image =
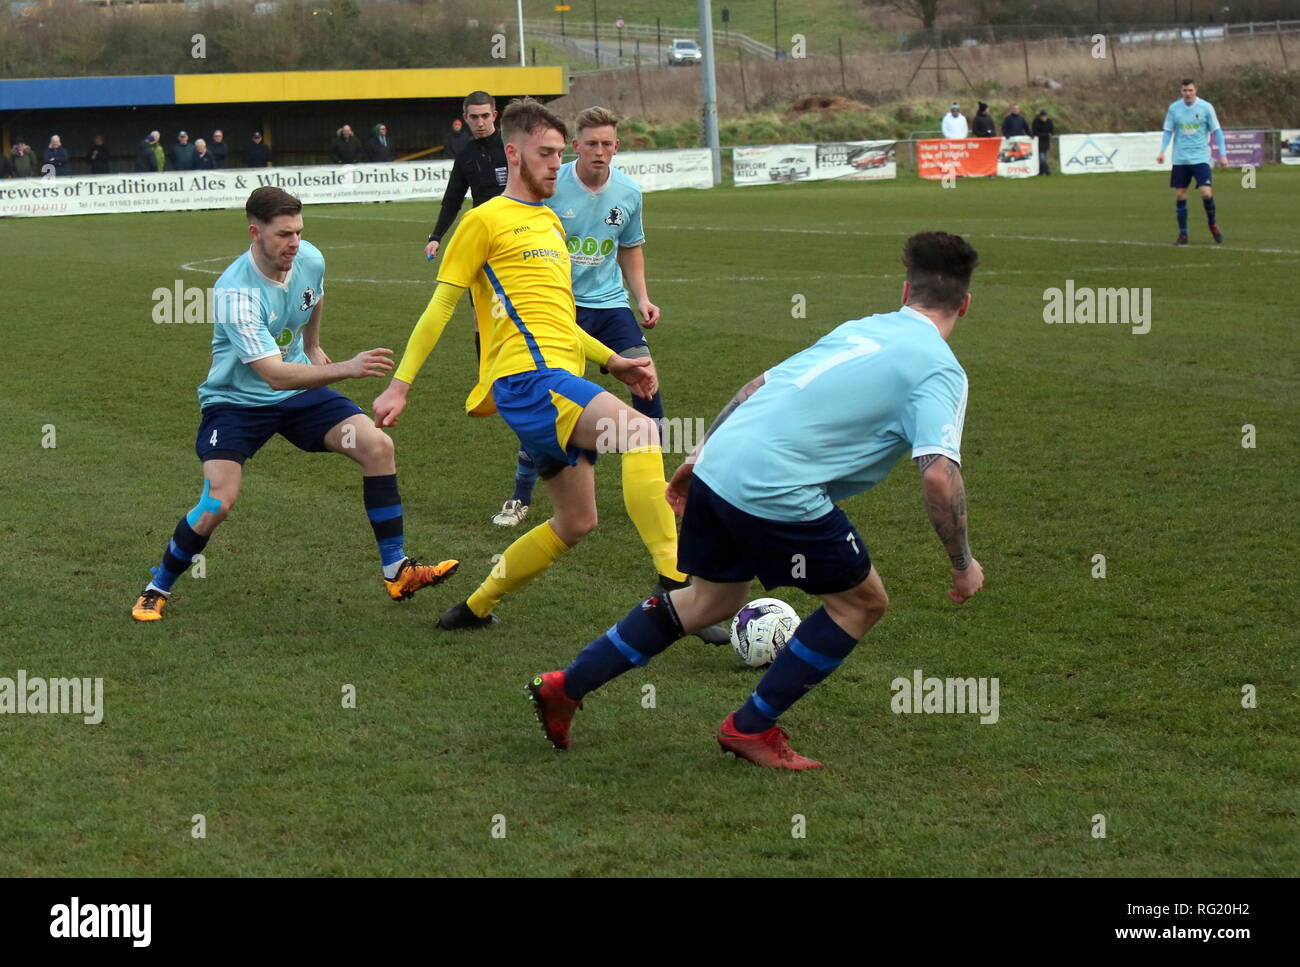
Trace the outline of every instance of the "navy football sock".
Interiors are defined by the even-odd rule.
[[[1188,215],[1187,203],[1185,199],[1176,201],[1176,211],[1179,229],[1179,234],[1187,235]]]
[[[523,505],[530,505],[533,491],[538,476],[533,458],[520,448],[517,457],[517,467],[515,475],[515,489],[511,499],[520,501]]]
[[[611,629],[588,644],[565,671],[565,693],[570,699],[579,700],[585,695],[635,666],[643,666],[684,634],[668,594],[653,596],[635,607]]]
[[[1216,205],[1213,197],[1203,199],[1203,202],[1209,227],[1213,228],[1217,226],[1216,215]]]
[[[735,714],[734,723],[738,731],[751,734],[765,731],[773,727],[780,715],[839,666],[858,642],[835,623],[823,607],[814,612],[799,625],[794,636],[761,679],[754,693]]]
[[[176,580],[191,566],[194,556],[202,552],[210,537],[202,535],[192,529],[186,518],[182,517],[178,523],[173,535],[159,565],[151,570],[153,578],[149,585],[166,593],[170,593]]]
[[[403,528],[403,509],[398,488],[396,474],[363,477],[363,491],[364,503],[378,547],[385,578],[393,579],[405,558]]]

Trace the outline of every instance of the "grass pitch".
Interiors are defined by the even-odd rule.
[[[922,510],[915,467],[905,461],[880,488],[846,502],[892,595],[892,610],[836,674],[787,716],[796,748],[827,763],[821,774],[774,774],[718,754],[710,732],[758,679],[729,653],[689,639],[588,699],[566,755],[545,745],[521,689],[531,674],[561,666],[648,591],[654,574],[622,507],[615,458],[597,465],[602,526],[547,574],[503,604],[497,631],[451,637],[433,628],[437,613],[471,591],[512,536],[488,521],[511,490],[514,439],[501,421],[464,418],[474,356],[465,306],[426,366],[396,437],[410,551],[465,561],[455,580],[397,607],[383,594],[355,465],[335,455],[303,455],[278,438],[248,464],[241,501],[208,547],[206,578],[183,577],[161,625],[132,624],[128,608],[202,479],[192,449],[210,335],[204,326],[152,322],[154,289],[206,285],[245,247],[242,212],[205,212],[0,221],[5,258],[0,573],[7,602],[0,675],[103,677],[104,723],[90,727],[73,715],[0,715],[0,875],[1286,875],[1300,863],[1300,721],[1293,617],[1297,448],[1294,204],[1300,172],[1264,168],[1252,190],[1225,172],[1217,191],[1227,245],[1214,247],[1192,200],[1192,246],[1174,250],[1171,195],[1161,174],[962,182],[953,190],[915,180],[666,193],[647,196],[651,292],[666,320],[651,336],[670,416],[710,420],[738,386],[846,319],[897,307],[902,239],[926,227],[966,234],[981,253],[973,308],[952,339],[972,382],[963,449],[974,551],[986,569],[986,590],[962,608],[946,600],[947,562]],[[377,344],[400,350],[433,285],[421,251],[434,205],[309,207],[306,234],[328,258],[323,345],[337,360]],[[999,678],[1000,721],[983,726],[971,715],[893,715],[889,683],[920,668],[926,676]],[[1044,324],[1043,292],[1073,279],[1076,286],[1151,288],[1152,327]],[[338,385],[368,408],[381,383]],[[789,589],[776,592],[806,615],[813,601]],[[341,707],[343,685],[356,686],[356,709]],[[195,814],[206,818],[206,839],[191,836]]]

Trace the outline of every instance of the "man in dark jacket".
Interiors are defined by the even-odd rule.
[[[34,150],[27,144],[21,135],[14,138],[11,162],[14,177],[34,177],[41,174],[41,163]]]
[[[84,159],[89,163],[92,175],[108,174],[111,169],[111,153],[102,135],[95,135],[92,144]]]
[[[463,105],[464,117],[472,136],[470,143],[457,155],[442,200],[438,219],[425,250],[427,258],[431,260],[437,255],[443,235],[448,231],[458,215],[467,191],[472,193],[473,205],[476,206],[504,192],[508,169],[503,142],[495,124],[497,113],[493,97],[482,91],[476,91],[467,97]]]
[[[443,157],[447,160],[453,160],[456,156],[469,142],[470,138],[464,127],[463,119],[457,118],[452,123],[451,130],[443,144],[444,153]]]
[[[988,111],[988,104],[984,102],[979,102],[977,113],[971,123],[971,136],[975,138],[988,138],[996,136],[995,123]]]
[[[392,162],[395,158],[395,152],[388,134],[388,129],[385,124],[381,123],[374,126],[368,145],[369,158],[371,162],[379,163]]]
[[[264,143],[261,131],[254,131],[250,143],[245,152],[245,167],[267,167],[271,162],[271,151],[268,145]]]
[[[138,172],[155,173],[162,170],[159,166],[155,149],[161,134],[157,131],[151,131],[140,143],[137,149],[135,169]]]
[[[1039,175],[1050,175],[1049,158],[1051,139],[1054,134],[1054,124],[1046,109],[1041,109],[1032,123],[1032,135],[1038,139]]]
[[[194,170],[196,166],[197,152],[193,144],[189,143],[189,134],[185,131],[180,131],[176,142],[171,148],[171,160],[173,169],[183,171]]]
[[[1030,132],[1029,124],[1021,113],[1021,105],[1013,104],[1010,112],[1003,120],[1001,128],[1003,137],[1029,136]]]
[[[337,136],[331,144],[330,155],[334,162],[340,164],[354,164],[361,161],[363,149],[361,142],[354,135],[351,126],[346,124],[339,129]]]
[[[214,168],[226,168],[229,151],[229,146],[224,139],[223,130],[215,129],[212,135],[212,139],[208,144],[208,153],[212,156]]]

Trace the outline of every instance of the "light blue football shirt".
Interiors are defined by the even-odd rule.
[[[942,454],[959,463],[968,387],[966,374],[933,323],[917,310],[906,308],[846,322],[805,350],[767,371],[764,385],[738,407],[704,444],[694,473],[729,503],[754,516],[780,521],[810,521],[829,513],[834,503],[877,485],[903,455]]]
[[[219,278],[212,293],[211,316],[213,321],[212,360],[207,379],[197,388],[201,408],[219,402],[247,406],[275,405],[304,391],[300,390],[275,390],[247,364],[281,354],[287,363],[311,364],[304,350],[302,331],[324,294],[324,259],[318,248],[302,239],[286,282],[276,282],[263,275],[253,260],[251,248],[231,264]]]
[[[645,238],[642,226],[642,191],[632,178],[613,166],[608,167],[609,175],[602,187],[593,191],[583,184],[575,171],[576,161],[562,165],[558,173],[555,193],[544,202],[557,213],[564,227],[571,264],[573,289],[576,305],[591,308],[614,308],[628,306],[628,300],[617,258],[618,248],[641,245]]]
[[[1162,153],[1168,145],[1172,136],[1174,146],[1171,162],[1176,165],[1207,164],[1212,160],[1207,141],[1210,134],[1214,132],[1220,155],[1224,152],[1224,137],[1215,110],[1209,102],[1198,98],[1189,106],[1180,98],[1169,106],[1163,125]]]

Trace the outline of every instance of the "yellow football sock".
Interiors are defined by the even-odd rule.
[[[674,580],[683,581],[687,578],[677,567],[677,534],[673,512],[665,497],[666,483],[661,446],[634,447],[622,455],[622,482],[625,507],[652,558],[659,573]]]
[[[489,614],[505,595],[522,587],[553,564],[570,547],[558,537],[548,521],[537,526],[511,544],[494,566],[489,576],[467,600],[470,610],[481,619]]]

